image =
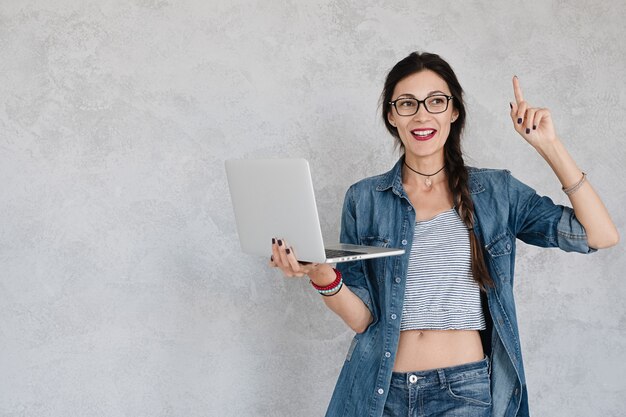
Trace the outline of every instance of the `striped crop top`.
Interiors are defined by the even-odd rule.
[[[403,310],[400,330],[427,329],[449,330],[453,329],[482,330],[486,327],[481,303],[480,288],[473,278],[471,268],[471,252],[469,240],[469,231],[454,208],[439,214],[430,220],[416,222],[413,243],[410,253]]]

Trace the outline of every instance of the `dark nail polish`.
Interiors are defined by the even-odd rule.
[[[280,240],[277,240],[278,245],[281,246],[282,246],[283,243],[282,240],[278,239]]]
[[[533,125],[533,130],[536,130],[537,126],[535,125]]]
[[[286,250],[286,254],[288,255],[292,252],[291,251],[288,247]]]
[[[275,244],[276,242],[275,238],[272,238],[272,244]]]
[[[529,134],[530,133],[530,129],[528,128],[526,128],[526,134]]]
[[[513,108],[512,103],[508,103],[510,104],[510,108],[512,109]]]
[[[273,255],[271,255],[270,259],[273,263],[274,260]]]
[[[518,124],[521,124],[522,122],[522,118],[518,118],[517,121]]]

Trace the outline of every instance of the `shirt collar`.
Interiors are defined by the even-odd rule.
[[[381,175],[376,188],[377,191],[384,191],[392,188],[394,193],[400,196],[404,195],[404,190],[402,184],[402,167],[404,159],[404,155],[403,154],[391,170]]]

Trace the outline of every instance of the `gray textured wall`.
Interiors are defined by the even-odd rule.
[[[377,99],[386,70],[412,50],[437,51],[451,62],[467,92],[470,116],[465,148],[472,165],[509,168],[517,177],[560,202],[566,201],[551,170],[512,129],[508,117],[511,75],[518,74],[530,102],[551,108],[563,140],[602,196],[624,234],[626,96],[625,1],[425,2],[327,1],[57,1],[4,0],[0,2],[0,392],[0,416],[320,416],[325,409],[352,333],[325,307],[305,280],[284,280],[261,259],[240,254],[223,167],[225,158],[262,156],[305,157],[312,161],[324,231],[329,238],[337,237],[342,194],[352,181],[386,170],[397,158],[377,114]],[[622,416],[626,407],[626,324],[623,245],[588,257],[521,246],[517,270],[517,299],[532,408],[536,416]]]

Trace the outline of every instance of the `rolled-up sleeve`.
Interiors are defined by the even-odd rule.
[[[558,245],[560,249],[568,252],[591,253],[595,252],[598,250],[588,246],[587,236],[583,226],[576,217],[573,208],[563,206],[563,211],[557,227]]]

